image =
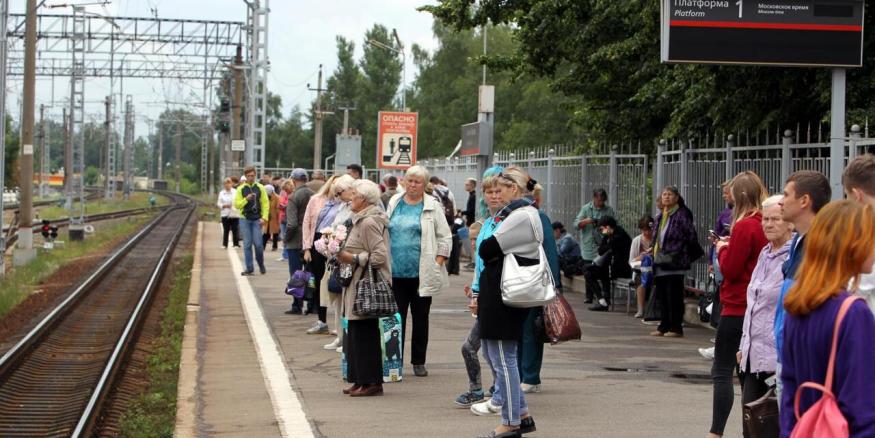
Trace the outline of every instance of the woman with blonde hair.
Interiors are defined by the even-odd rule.
[[[747,289],[761,252],[768,242],[762,227],[762,202],[767,196],[766,190],[760,178],[753,172],[747,171],[738,174],[733,178],[730,189],[734,202],[733,219],[729,238],[720,238],[716,245],[717,257],[724,279],[720,292],[720,315],[715,342],[714,362],[712,366],[713,394],[712,423],[709,437],[721,437],[733,405],[735,396],[733,387],[732,374],[738,367],[737,354],[741,342],[743,322],[747,306]]]
[[[875,361],[875,350],[870,343],[875,333],[875,318],[862,297],[849,294],[848,287],[855,289],[862,274],[870,273],[875,259],[875,210],[870,206],[844,200],[830,203],[819,212],[805,238],[805,252],[794,282],[783,303],[787,312],[784,329],[784,340],[781,355],[783,391],[780,402],[781,437],[789,437],[797,423],[796,412],[803,414],[822,397],[820,392],[809,388],[799,395],[799,411],[793,408],[801,384],[808,382],[823,384],[831,392],[847,425],[846,433],[854,437],[875,436],[875,381],[872,377],[872,365]],[[836,322],[842,310],[846,312],[840,324]]]
[[[506,306],[502,299],[501,284],[504,257],[516,257],[521,264],[539,263],[539,247],[543,238],[542,226],[532,198],[526,197],[534,188],[536,183],[523,169],[511,166],[495,177],[501,192],[503,207],[493,216],[498,228],[491,237],[482,241],[478,249],[478,255],[485,263],[479,279],[480,292],[477,296],[477,316],[480,324],[483,354],[486,358],[496,379],[496,387],[492,397],[501,401],[501,424],[484,437],[516,437],[535,430],[535,423],[529,413],[525,395],[521,388],[521,378],[518,363],[519,344],[523,337],[523,329],[530,309]],[[479,404],[472,406],[472,413],[483,415],[492,411],[487,403],[485,411]]]
[[[321,187],[318,192],[311,197],[306,208],[302,224],[302,245],[304,262],[308,264],[315,280],[315,284],[320,285],[325,274],[327,258],[313,249],[314,242],[322,237],[321,230],[329,226],[333,221],[340,203],[333,192],[334,186],[338,176],[334,175],[327,180]],[[327,319],[327,310],[328,296],[323,301],[321,292],[316,291],[310,304],[310,308],[316,310],[317,316],[317,322],[306,332],[310,334],[322,334],[328,332]],[[338,344],[332,348],[338,348]]]
[[[452,239],[450,228],[444,216],[442,205],[432,196],[426,194],[429,176],[428,171],[422,166],[411,166],[405,173],[406,192],[397,194],[390,199],[387,208],[392,259],[392,287],[402,320],[402,340],[406,341],[406,325],[408,308],[412,316],[411,359],[414,375],[421,377],[429,375],[425,366],[428,341],[429,317],[432,297],[449,285],[445,264],[450,254]]]

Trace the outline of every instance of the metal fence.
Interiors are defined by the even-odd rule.
[[[761,177],[770,194],[782,193],[784,183],[792,172],[803,170],[814,170],[829,176],[830,160],[830,143],[795,143],[791,131],[786,131],[781,144],[736,147],[731,134],[723,147],[696,148],[689,142],[660,142],[657,153],[653,191],[654,200],[662,187],[675,184],[694,215],[696,227],[702,246],[708,248],[708,230],[715,228],[717,215],[726,207],[722,197],[722,184],[740,172],[753,171]],[[845,163],[857,155],[871,152],[875,144],[875,140],[861,138],[859,127],[854,128],[845,146]],[[707,260],[703,259],[695,264],[692,275],[697,285],[701,287],[707,280]]]
[[[587,155],[575,154],[572,146],[558,146],[527,151],[502,152],[496,154],[493,161],[494,165],[507,166],[514,165],[522,167],[543,186],[541,205],[543,211],[554,221],[561,221],[571,230],[575,218],[582,206],[590,201],[593,190],[603,187],[608,193],[608,202],[618,214],[618,221],[633,235],[637,232],[635,225],[640,216],[649,212],[650,201],[648,188],[649,172],[649,158],[642,154],[621,154],[616,146],[608,154]],[[449,187],[457,197],[464,193],[464,183],[467,178],[479,179],[477,161],[471,157],[424,160],[419,163],[428,168],[431,173],[445,179]]]

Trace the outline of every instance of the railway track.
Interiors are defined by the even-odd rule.
[[[84,190],[88,193],[85,196],[85,200],[89,201],[97,199],[103,196],[103,192],[102,189],[94,188],[87,188]],[[45,206],[52,205],[56,205],[60,202],[63,203],[64,199],[59,197],[58,199],[38,201],[33,202],[33,207]],[[20,206],[17,202],[6,205],[4,205],[3,210],[18,210]]]
[[[141,321],[147,311],[165,268],[194,208],[194,204],[187,198],[175,196],[177,203],[164,211],[128,243],[118,250],[0,359],[0,436],[42,436],[51,437],[74,436],[90,436],[101,409],[101,405],[133,344]]]

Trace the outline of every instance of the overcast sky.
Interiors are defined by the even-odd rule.
[[[270,91],[282,97],[284,114],[288,114],[294,104],[306,109],[315,94],[307,90],[307,82],[316,87],[318,65],[323,64],[326,78],[336,67],[335,35],[341,35],[356,42],[357,58],[361,56],[364,32],[376,22],[396,29],[407,51],[407,84],[413,81],[415,75],[410,48],[414,42],[432,51],[436,44],[432,34],[432,16],[415,10],[419,5],[435,2],[431,0],[270,0],[269,49],[271,67],[267,82]],[[151,9],[156,7],[160,18],[246,21],[246,6],[244,0],[114,0],[107,7],[89,6],[88,11],[114,16],[152,17]],[[129,79],[124,82],[125,94],[131,94],[138,114],[137,136],[143,135],[148,128],[144,117],[156,118],[164,108],[158,101],[185,101],[194,99],[194,90],[203,90],[203,81],[193,81],[183,84],[175,80],[143,79]],[[100,102],[110,91],[109,79],[86,79],[86,119],[102,119],[103,107]],[[63,101],[69,94],[69,80],[65,78],[50,79],[42,77],[37,84],[37,109],[40,103],[49,104],[53,101]],[[22,86],[21,77],[9,77],[7,102],[14,118],[18,120]],[[24,13],[25,0],[10,0],[10,13]],[[60,119],[61,110],[58,104],[54,109],[47,110],[50,116]],[[70,9],[51,9],[39,13],[71,13]],[[46,0],[47,5],[63,3],[68,0]]]

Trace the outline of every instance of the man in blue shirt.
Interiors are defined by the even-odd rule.
[[[806,170],[793,173],[788,179],[783,190],[784,197],[781,202],[783,221],[793,223],[796,234],[791,244],[789,256],[783,267],[784,280],[779,298],[779,304],[776,308],[774,330],[776,343],[778,366],[776,377],[780,383],[781,358],[783,343],[783,334],[785,314],[783,303],[787,293],[792,285],[794,277],[803,257],[805,235],[811,227],[817,212],[831,200],[831,190],[828,179],[819,172]]]
[[[582,261],[580,246],[566,230],[561,222],[556,221],[551,224],[554,236],[556,240],[557,244],[559,260],[559,264],[566,277],[570,278],[574,275],[579,274],[579,266]]]

